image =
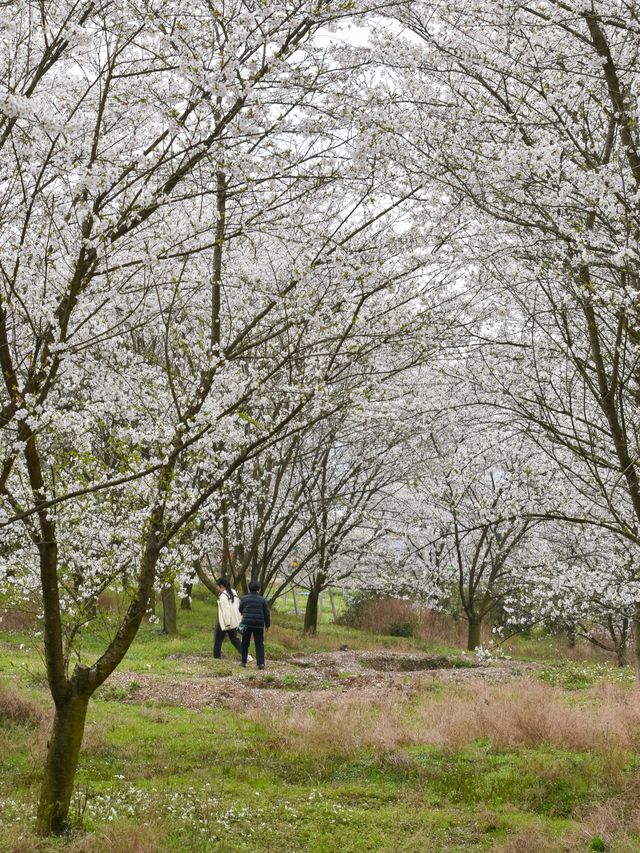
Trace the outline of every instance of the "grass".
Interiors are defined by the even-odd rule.
[[[523,680],[503,684],[471,683],[467,686],[448,686],[403,696],[342,693],[312,709],[302,705],[268,716],[267,725],[283,747],[309,751],[313,749],[349,756],[360,749],[389,750],[424,744],[436,747],[458,748],[474,741],[485,741],[500,749],[551,747],[598,754],[609,758],[615,753],[640,752],[640,693],[607,683],[592,691],[578,702],[560,690],[535,681]]]
[[[531,853],[607,850],[623,853],[640,850],[640,813],[637,776],[640,746],[640,698],[629,685],[627,675],[599,662],[546,661],[538,677],[499,684],[437,682],[414,689],[409,672],[401,680],[408,690],[384,691],[372,684],[364,691],[341,689],[351,672],[337,674],[332,693],[315,699],[297,672],[275,675],[269,688],[286,688],[296,700],[276,711],[261,708],[250,690],[241,714],[219,707],[196,710],[167,705],[153,707],[135,701],[145,672],[161,678],[219,678],[238,671],[232,659],[210,660],[214,608],[208,597],[196,595],[191,612],[179,612],[179,635],[166,639],[154,625],[144,625],[122,668],[132,674],[120,687],[107,684],[90,707],[72,812],[75,831],[63,840],[40,840],[32,834],[33,817],[52,712],[33,635],[24,630],[0,634],[0,814],[0,852],[5,853],[234,853],[277,850],[322,853],[421,851]],[[327,623],[315,639],[301,636],[299,617],[278,613],[267,641],[267,659],[337,649],[345,645],[353,649],[448,652],[447,646],[404,637],[383,637]],[[88,660],[99,652],[107,627],[106,623],[83,636],[83,653]]]

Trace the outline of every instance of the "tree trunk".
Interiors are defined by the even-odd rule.
[[[248,584],[246,574],[247,573],[243,570],[241,574],[238,577],[236,584],[236,589],[239,591],[240,595],[244,595],[248,594]]]
[[[633,622],[633,635],[634,641],[633,656],[636,679],[636,683],[640,685],[640,603],[636,603],[634,611]]]
[[[332,617],[334,622],[335,622],[337,618],[335,602],[332,588],[330,586],[329,591],[329,596],[332,613]]]
[[[149,595],[146,610],[146,616],[155,616],[156,604],[156,593],[155,589],[152,589]]]
[[[481,645],[481,638],[482,618],[475,616],[473,617],[468,617],[468,631],[467,650],[474,651],[477,647]]]
[[[180,608],[183,610],[191,610],[191,600],[193,588],[193,583],[184,583],[183,585],[182,594],[180,602]]]
[[[58,705],[54,718],[38,805],[36,828],[39,835],[62,834],[68,830],[68,813],[83,735],[89,697],[70,691],[69,698]]]
[[[322,572],[315,577],[311,585],[305,609],[304,624],[303,632],[306,634],[316,634],[319,614],[319,602],[321,594],[327,579],[326,573]]]
[[[162,633],[169,635],[173,635],[177,634],[177,613],[175,589],[171,583],[162,588],[163,622],[163,626]]]
[[[630,626],[630,621],[627,617],[623,617],[618,630],[616,630],[616,626],[611,616],[609,616],[607,625],[610,636],[613,642],[613,646],[616,657],[616,662],[618,667],[624,667],[626,664],[626,654],[629,642]]]
[[[196,560],[193,564],[196,575],[202,584],[213,594],[217,596],[217,588],[212,577],[204,568],[201,560]],[[210,560],[208,560],[210,570],[213,568]]]
[[[312,585],[307,599],[304,618],[304,625],[303,632],[306,634],[317,634],[319,590],[313,585]]]
[[[163,527],[163,509],[166,502],[166,490],[175,466],[175,455],[159,472],[159,497],[149,516],[149,526],[140,562],[140,570],[137,588],[115,634],[104,651],[90,667],[78,663],[70,680],[66,675],[59,590],[57,545],[54,523],[44,509],[38,514],[43,540],[38,542],[44,614],[44,644],[48,683],[56,708],[37,809],[36,828],[40,835],[61,834],[68,828],[68,815],[90,697],[118,666],[131,646],[146,611],[149,595],[153,585],[160,548],[157,531]],[[36,448],[27,435],[27,459],[32,487],[35,495],[45,492]]]

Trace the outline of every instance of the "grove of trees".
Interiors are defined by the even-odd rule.
[[[638,115],[640,10],[632,0],[421,0],[414,2],[351,0],[52,0],[0,6],[0,589],[6,607],[27,604],[36,611],[54,714],[37,815],[39,833],[64,833],[90,698],[125,658],[156,590],[163,595],[167,630],[174,593],[226,573],[240,590],[256,577],[273,598],[294,581],[308,590],[305,631],[316,631],[319,593],[332,584],[400,592],[441,607],[455,606],[468,624],[468,648],[480,645],[482,626],[559,625],[611,651],[622,664],[631,641],[640,674],[639,256],[640,138]],[[123,604],[99,654],[83,646],[83,632],[100,616],[99,597],[108,591]]]

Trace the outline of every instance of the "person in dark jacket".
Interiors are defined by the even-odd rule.
[[[265,666],[264,631],[270,627],[270,614],[268,604],[264,597],[260,594],[261,585],[258,581],[252,580],[249,585],[249,594],[242,598],[239,606],[242,617],[243,632],[242,637],[242,666],[246,666],[251,635],[254,639],[258,669],[264,670]]]

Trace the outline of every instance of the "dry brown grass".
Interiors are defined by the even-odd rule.
[[[378,636],[393,633],[393,626],[410,625],[412,636],[425,642],[465,649],[467,644],[467,621],[462,617],[456,618],[448,614],[433,610],[405,599],[395,598],[365,600],[353,613],[348,612],[337,621]],[[615,662],[615,655],[600,648],[579,637],[572,646],[564,635],[543,638],[538,644],[531,640],[524,640],[517,635],[504,645],[504,650],[516,657],[533,655],[540,660],[551,660],[564,659],[579,662]],[[495,639],[488,622],[482,628],[481,642],[485,647]]]
[[[18,631],[28,631],[34,628],[37,622],[36,615],[36,604],[33,609],[13,608],[0,608],[0,627],[3,632]]]
[[[15,748],[15,739],[13,736],[13,732],[0,725],[0,765],[4,765]]]
[[[572,829],[560,839],[552,837],[542,823],[535,822],[529,826],[518,831],[493,848],[494,853],[575,853],[582,853],[593,849],[592,842],[599,838],[604,844],[607,851],[618,853],[638,853],[639,848],[638,835],[640,831],[640,807],[630,808],[628,802],[610,799],[591,807],[582,813],[576,813]]]
[[[272,624],[268,632],[267,639],[278,644],[287,649],[295,650],[299,647],[300,641],[300,631],[275,624]]]
[[[103,853],[107,851],[111,853],[157,853],[161,849],[159,840],[153,837],[159,835],[157,827],[153,833],[150,827],[141,827],[130,824],[119,823],[118,826],[106,827],[95,834],[83,836],[69,846],[67,853]]]
[[[410,625],[413,636],[428,642],[458,647],[466,647],[467,626],[465,621],[421,606],[404,599],[393,598],[375,599],[363,602],[348,621],[350,626],[375,634],[389,634],[394,625]],[[488,640],[490,633],[487,629],[487,636],[483,639]]]
[[[114,748],[109,742],[107,738],[107,733],[103,725],[94,722],[90,720],[86,724],[83,736],[82,747],[83,754],[89,754],[101,757],[111,757],[114,753]]]
[[[528,826],[516,832],[492,848],[492,853],[568,853],[568,848],[563,842],[553,838],[541,822],[534,822]],[[584,843],[581,850],[585,850]]]
[[[556,638],[557,657],[578,662],[599,662],[606,661],[614,665],[616,664],[616,657],[614,653],[602,649],[584,639],[578,639],[574,645],[569,644],[565,637]],[[603,636],[602,639],[605,643],[607,638]],[[630,663],[627,659],[626,664]]]
[[[640,749],[640,692],[608,685],[592,691],[582,704],[570,703],[558,689],[533,681],[524,680],[505,684],[473,684],[448,689],[441,693],[423,693],[415,700],[405,695],[381,696],[377,693],[365,695],[343,694],[314,708],[296,708],[265,720],[277,739],[288,747],[304,751],[351,754],[362,748],[386,751],[412,745],[427,744],[445,747],[459,747],[478,739],[485,739],[498,748],[531,748],[543,745],[578,751],[593,750],[601,755],[609,773],[619,772],[628,749]]]
[[[500,748],[534,747],[543,744],[579,751],[601,748],[608,751],[639,748],[640,742],[640,694],[628,689],[608,685],[591,693],[589,702],[581,705],[569,703],[560,690],[534,681],[523,681],[497,685],[478,684],[468,688],[467,695],[454,701],[448,700],[446,709],[436,709],[432,703],[417,709],[424,729],[436,743],[439,737],[446,745],[457,746],[477,738],[486,738]]]
[[[31,700],[25,698],[15,691],[7,687],[0,687],[0,722],[33,726],[38,726],[43,721],[44,713],[40,706]]]
[[[615,800],[607,800],[592,807],[581,814],[577,815],[575,825],[565,839],[565,849],[573,851],[588,849],[591,841],[594,837],[602,839],[608,849],[620,851],[622,843],[630,840],[627,830],[630,826],[627,806],[619,801]],[[631,848],[637,852],[637,841],[635,847]],[[611,846],[615,840],[615,846]]]
[[[0,687],[0,763],[4,762],[17,749],[22,749],[30,758],[23,768],[23,778],[38,778],[45,760],[51,722],[51,710],[45,708],[27,696],[21,694],[9,687]]]
[[[160,841],[153,837],[159,835],[158,826],[153,830],[149,827],[136,825],[126,822],[119,822],[117,826],[107,826],[92,834],[75,834],[68,837],[60,848],[65,853],[132,853],[161,853]],[[41,853],[45,849],[52,850],[50,843],[34,835],[30,830],[25,830],[15,842],[9,842],[10,846],[0,848],[8,853]]]
[[[122,597],[112,590],[105,590],[100,593],[97,599],[97,608],[99,612],[114,613],[119,613],[123,608]]]

